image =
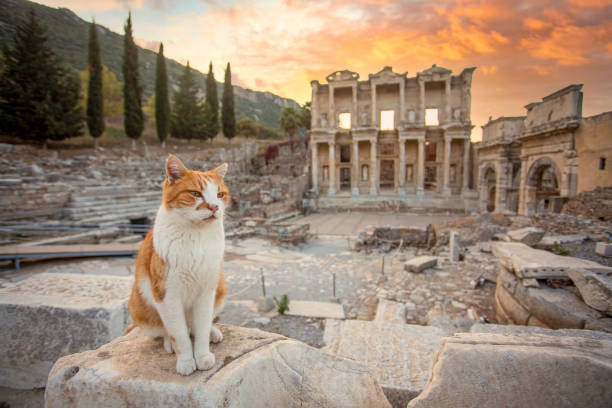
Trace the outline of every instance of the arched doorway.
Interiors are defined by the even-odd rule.
[[[559,183],[560,177],[557,167],[553,161],[547,157],[542,157],[534,162],[530,168],[527,176],[525,194],[527,213],[530,214],[545,212],[550,212],[552,207],[551,204],[553,197],[560,197]]]
[[[496,180],[497,180],[495,168],[490,164],[481,171],[480,182],[480,187],[482,204],[481,205],[481,210],[489,212],[494,212],[495,210],[496,197],[497,193],[496,186]]]

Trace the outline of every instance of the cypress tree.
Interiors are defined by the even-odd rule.
[[[95,21],[90,24],[89,41],[88,67],[89,75],[89,81],[87,99],[87,123],[90,135],[94,138],[94,148],[98,149],[98,138],[103,134],[105,127],[104,118],[103,95],[103,69],[102,65]]]
[[[207,135],[205,127],[204,108],[202,102],[198,96],[198,89],[193,77],[191,69],[188,62],[179,80],[178,89],[174,95],[174,100],[170,126],[172,137],[183,139],[205,139]]]
[[[0,78],[0,129],[24,140],[38,141],[45,147],[48,140],[60,140],[81,135],[83,130],[83,110],[78,106],[80,85],[78,75],[66,68],[61,61],[47,46],[46,28],[41,25],[31,7],[28,16],[16,28],[13,47],[5,46],[3,51],[4,57],[4,70]]]
[[[222,117],[223,133],[226,138],[230,140],[236,135],[236,124],[234,106],[234,97],[231,79],[231,72],[230,63],[228,62],[225,72],[223,97],[222,104]]]
[[[219,131],[219,123],[218,102],[217,85],[212,68],[212,61],[209,65],[209,70],[206,81],[205,117],[206,133],[207,138],[212,141]]]
[[[124,87],[124,124],[126,135],[132,139],[132,149],[136,148],[136,140],[141,136],[144,126],[144,120],[141,100],[142,90],[139,83],[138,51],[133,39],[132,30],[131,12],[124,27],[125,32],[124,39],[124,58],[123,65]]]
[[[170,107],[168,97],[167,75],[165,58],[163,54],[163,43],[160,43],[156,64],[156,78],[155,101],[155,112],[157,136],[162,143],[162,146],[165,146],[165,141],[167,137],[169,129],[170,113]]]

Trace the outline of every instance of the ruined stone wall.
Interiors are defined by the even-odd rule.
[[[612,111],[582,119],[580,126],[575,133],[575,148],[579,157],[578,166],[578,192],[589,191],[597,187],[612,186]],[[605,159],[604,169],[600,169],[602,158]]]
[[[541,102],[534,103],[527,105],[527,115],[525,119],[525,127],[528,132],[532,129],[558,121],[575,120],[579,120],[582,115],[582,92],[580,92],[582,85],[571,85],[543,98]]]
[[[493,121],[490,121],[482,127],[483,131],[483,136],[482,140],[483,144],[493,143],[502,140],[516,140],[522,133],[524,117],[501,117]]]

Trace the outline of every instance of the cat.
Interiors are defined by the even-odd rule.
[[[225,298],[226,288],[222,265],[225,244],[223,220],[224,212],[229,202],[229,192],[223,180],[228,167],[225,163],[212,170],[202,172],[187,169],[177,157],[170,154],[165,165],[166,177],[163,184],[162,201],[153,226],[146,236],[141,245],[136,262],[135,279],[128,306],[133,323],[126,333],[136,326],[152,337],[162,337],[165,351],[177,354],[176,370],[179,374],[188,375],[197,370],[209,370],[215,365],[215,358],[209,348],[209,340],[215,343],[222,342],[222,332],[212,324],[214,316],[221,310]],[[194,335],[193,346],[189,333]]]

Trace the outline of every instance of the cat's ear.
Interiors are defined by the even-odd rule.
[[[167,157],[165,168],[166,168],[166,177],[169,184],[173,184],[181,178],[187,173],[187,169],[180,160],[179,158],[171,154]]]
[[[228,165],[227,163],[224,163],[212,170],[214,172],[218,175],[223,178],[226,174],[227,173]]]

